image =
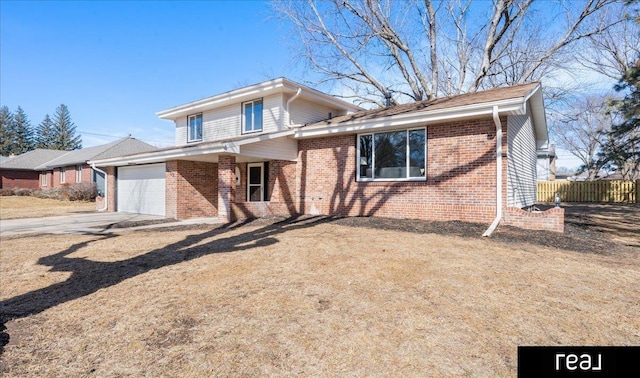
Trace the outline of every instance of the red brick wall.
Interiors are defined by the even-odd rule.
[[[236,189],[236,201],[232,206],[233,218],[238,219],[257,217],[283,216],[287,217],[297,214],[297,209],[296,188],[295,184],[296,176],[296,162],[275,160],[268,162],[268,167],[267,198],[267,202],[246,202],[247,188],[246,184],[247,178],[247,164],[237,164],[241,174],[240,184]]]
[[[511,207],[506,210],[504,216],[505,224],[525,229],[534,230],[544,230],[564,233],[564,208],[552,208],[542,212],[530,212],[517,208]]]
[[[168,161],[166,164],[166,173],[165,177],[166,181],[166,217],[170,218],[183,219],[203,217],[211,217],[217,215],[217,194],[218,190],[217,175],[217,164],[204,162],[184,161]]]
[[[457,220],[488,223],[495,217],[495,125],[492,119],[488,119],[427,126],[427,180],[419,182],[356,182],[356,135],[350,135],[299,141],[298,183],[297,190],[300,201],[300,212],[308,214],[323,214],[345,216],[382,216],[386,217],[440,220]],[[506,122],[504,122],[503,143],[506,149]],[[506,202],[506,180],[504,180],[503,197]],[[503,169],[506,177],[506,158],[503,157]]]
[[[22,170],[0,170],[1,182],[1,188],[14,188],[39,189],[39,172],[34,171]]]

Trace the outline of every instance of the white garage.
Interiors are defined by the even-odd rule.
[[[127,212],[165,216],[165,163],[154,164],[125,167],[119,167],[117,174],[117,210],[120,212]]]

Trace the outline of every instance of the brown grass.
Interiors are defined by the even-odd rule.
[[[16,219],[23,218],[33,218],[74,214],[95,211],[96,207],[95,202],[73,201],[63,201],[51,199],[46,199],[28,196],[0,196],[0,220]]]
[[[488,377],[515,376],[518,345],[640,345],[640,262],[637,248],[619,246],[594,254],[521,242],[454,236],[373,228],[367,219],[310,220],[272,224],[260,220],[236,227],[177,229],[163,232],[155,231],[123,232],[110,237],[97,235],[60,235],[2,240],[0,272],[1,281],[0,309],[10,321],[5,324],[11,338],[1,359],[0,372],[6,376],[194,376],[469,376]]]

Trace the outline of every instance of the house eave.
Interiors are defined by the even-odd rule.
[[[327,94],[322,93],[302,85],[283,78],[280,78],[234,90],[221,94],[194,101],[189,103],[155,113],[159,118],[169,120],[174,120],[180,117],[215,109],[225,106],[239,103],[253,99],[279,93],[294,93],[301,87],[303,91],[303,96],[349,112],[359,111],[362,108]]]
[[[498,106],[500,114],[514,115],[525,114],[526,110],[524,97],[510,99],[443,109],[422,111],[405,114],[395,115],[370,119],[362,119],[344,122],[334,125],[329,124],[325,125],[296,128],[295,138],[301,139],[349,133],[357,133],[384,128],[389,129],[437,123],[483,117],[490,117],[493,111],[493,107]]]
[[[198,145],[190,145],[177,147],[159,151],[155,151],[113,158],[89,161],[87,164],[105,167],[108,166],[121,166],[141,164],[147,164],[165,162],[171,160],[176,160],[193,158],[205,155],[242,155],[241,146],[254,143],[292,136],[294,131],[286,131],[227,140],[223,141],[202,143]]]

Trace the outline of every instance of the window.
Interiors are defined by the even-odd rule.
[[[60,183],[66,183],[66,168],[62,167],[61,169],[60,167]]]
[[[188,142],[201,141],[202,139],[202,114],[192,115],[188,116]]]
[[[80,183],[82,180],[82,167],[83,166],[79,165],[77,166],[76,167],[76,183]]]
[[[357,158],[358,168],[357,177],[358,181],[384,180],[418,180],[426,178],[426,129],[420,129],[396,131],[381,133],[363,134],[358,136],[358,154]]]
[[[243,113],[242,117],[243,129],[243,133],[247,133],[256,132],[262,131],[263,111],[263,103],[262,99],[242,103]]]
[[[45,171],[46,172],[41,172],[41,186],[47,186],[47,172]]]

